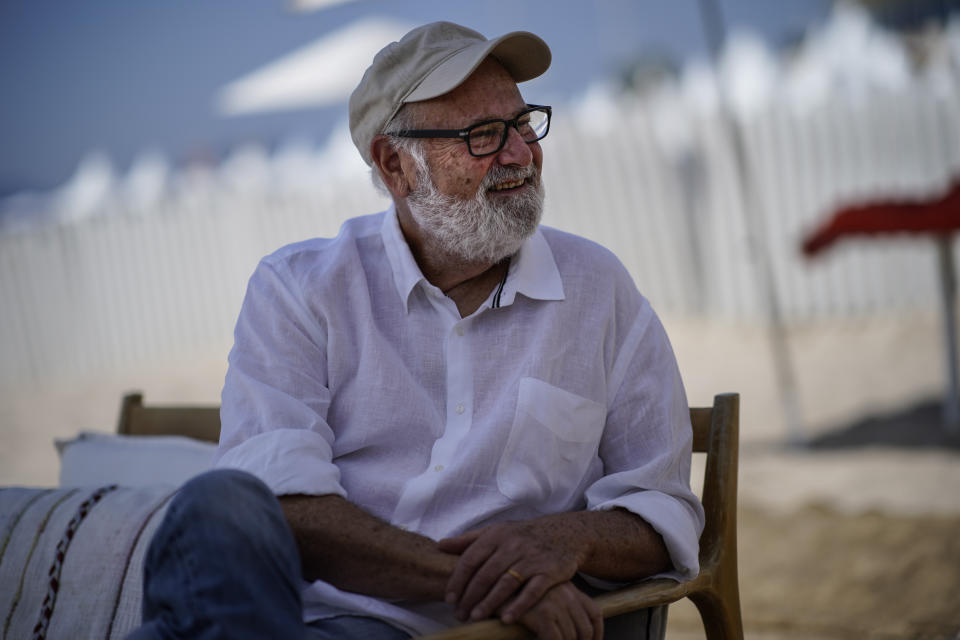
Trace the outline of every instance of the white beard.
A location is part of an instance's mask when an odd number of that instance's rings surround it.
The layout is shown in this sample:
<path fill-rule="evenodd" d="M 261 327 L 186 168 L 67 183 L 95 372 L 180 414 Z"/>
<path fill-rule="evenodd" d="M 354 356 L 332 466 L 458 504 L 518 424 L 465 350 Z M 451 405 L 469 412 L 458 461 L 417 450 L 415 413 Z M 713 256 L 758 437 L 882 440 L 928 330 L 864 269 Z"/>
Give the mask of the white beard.
<path fill-rule="evenodd" d="M 441 193 L 437 190 L 424 158 L 414 155 L 418 168 L 418 187 L 409 194 L 407 201 L 412 216 L 436 249 L 461 260 L 472 263 L 496 263 L 518 251 L 523 242 L 535 232 L 542 216 L 544 197 L 544 190 L 539 175 L 532 164 L 523 168 L 511 168 L 492 166 L 480 185 L 474 198 L 465 200 Z M 488 198 L 487 190 L 498 183 L 527 179 L 534 189 L 524 189 L 523 193 L 494 201 Z"/>

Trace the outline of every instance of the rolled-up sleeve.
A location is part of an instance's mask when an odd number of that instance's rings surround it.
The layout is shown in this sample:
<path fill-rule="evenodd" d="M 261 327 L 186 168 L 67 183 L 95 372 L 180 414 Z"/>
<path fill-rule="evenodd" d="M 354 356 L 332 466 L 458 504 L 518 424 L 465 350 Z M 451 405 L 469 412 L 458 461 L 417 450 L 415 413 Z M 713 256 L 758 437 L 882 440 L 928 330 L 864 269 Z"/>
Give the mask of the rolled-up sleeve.
<path fill-rule="evenodd" d="M 621 347 L 610 378 L 610 395 L 606 426 L 599 453 L 604 463 L 604 475 L 586 490 L 587 506 L 593 510 L 623 508 L 643 518 L 662 536 L 673 565 L 673 570 L 660 576 L 683 580 L 693 579 L 699 571 L 698 543 L 704 524 L 704 513 L 701 503 L 689 486 L 692 439 L 688 405 L 676 361 L 664 329 L 648 304 L 644 303 L 637 318 Z"/>
<path fill-rule="evenodd" d="M 237 323 L 221 400 L 221 435 L 213 466 L 243 469 L 259 477 L 277 494 L 347 495 L 340 483 L 339 469 L 332 463 L 334 434 L 326 420 L 331 398 L 327 380 L 326 329 L 323 318 L 304 304 L 299 286 L 281 259 L 265 258 L 251 277 Z"/>

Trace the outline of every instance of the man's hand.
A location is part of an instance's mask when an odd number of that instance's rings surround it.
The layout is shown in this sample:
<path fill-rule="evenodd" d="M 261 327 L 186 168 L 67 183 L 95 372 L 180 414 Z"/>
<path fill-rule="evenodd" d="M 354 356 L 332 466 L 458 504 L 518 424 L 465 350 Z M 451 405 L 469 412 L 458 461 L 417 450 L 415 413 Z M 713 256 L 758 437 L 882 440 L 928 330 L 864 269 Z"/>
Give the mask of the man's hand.
<path fill-rule="evenodd" d="M 446 601 L 456 606 L 455 613 L 460 620 L 482 620 L 499 611 L 499 617 L 508 624 L 522 619 L 552 588 L 568 582 L 575 574 L 583 560 L 584 548 L 574 537 L 567 534 L 558 523 L 545 520 L 497 524 L 438 542 L 442 552 L 461 555 L 446 587 Z"/>
<path fill-rule="evenodd" d="M 601 609 L 594 601 L 568 581 L 555 586 L 548 590 L 544 597 L 520 618 L 520 622 L 542 640 L 603 640 L 603 621 Z"/>

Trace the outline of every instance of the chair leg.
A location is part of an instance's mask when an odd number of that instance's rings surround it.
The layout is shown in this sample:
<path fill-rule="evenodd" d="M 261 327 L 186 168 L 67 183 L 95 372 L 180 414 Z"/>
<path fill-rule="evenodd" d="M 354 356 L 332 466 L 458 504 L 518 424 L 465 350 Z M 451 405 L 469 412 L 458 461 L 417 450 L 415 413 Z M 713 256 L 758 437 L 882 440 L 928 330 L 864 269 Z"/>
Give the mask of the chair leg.
<path fill-rule="evenodd" d="M 734 609 L 724 608 L 723 601 L 715 591 L 706 590 L 688 595 L 699 611 L 704 624 L 707 640 L 743 640 L 742 620 L 740 614 L 739 605 Z"/>

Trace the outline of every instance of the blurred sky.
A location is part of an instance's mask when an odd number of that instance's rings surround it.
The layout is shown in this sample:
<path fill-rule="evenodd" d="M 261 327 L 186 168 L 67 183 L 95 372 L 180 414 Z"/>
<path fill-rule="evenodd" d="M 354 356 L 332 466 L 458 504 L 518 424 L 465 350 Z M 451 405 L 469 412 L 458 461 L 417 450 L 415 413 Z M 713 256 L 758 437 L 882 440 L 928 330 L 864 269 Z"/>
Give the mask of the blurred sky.
<path fill-rule="evenodd" d="M 128 0 L 86 0 L 79 2 L 40 0 L 0 0 L 0 196 L 27 189 L 46 189 L 62 183 L 73 173 L 79 160 L 91 150 L 105 150 L 122 172 L 143 149 L 158 149 L 174 162 L 219 158 L 238 143 L 251 140 L 270 146 L 296 135 L 322 142 L 332 126 L 346 120 L 346 104 L 261 115 L 223 116 L 215 110 L 218 92 L 226 85 L 291 52 L 366 17 L 375 16 L 416 24 L 442 19 L 466 24 L 491 37 L 515 29 L 531 30 L 546 39 L 554 54 L 553 67 L 535 86 L 537 102 L 569 98 L 593 83 L 616 76 L 640 56 L 677 60 L 708 55 L 699 13 L 700 0 L 536 0 L 492 0 L 437 3 L 425 0 L 358 0 L 311 12 L 291 11 L 289 0 L 173 0 L 158 2 L 132 2 Z M 820 23 L 828 16 L 832 0 L 719 0 L 729 28 L 754 30 L 774 47 L 797 40 L 809 26 Z"/>

